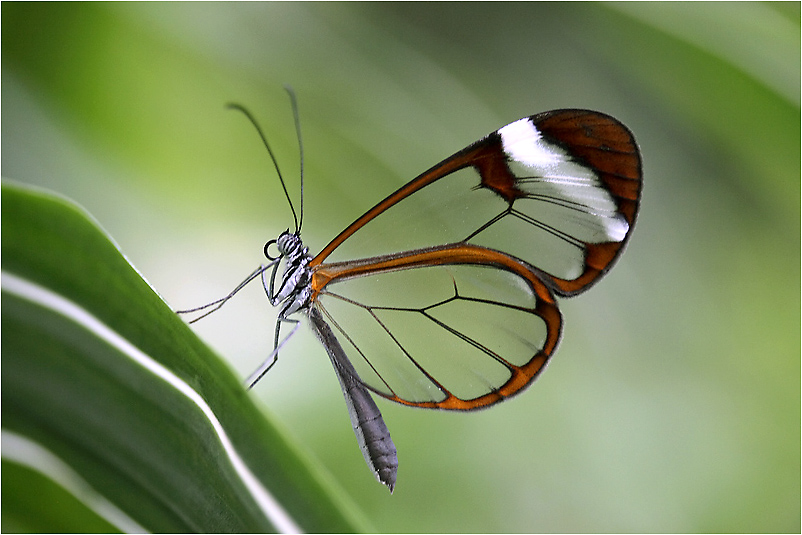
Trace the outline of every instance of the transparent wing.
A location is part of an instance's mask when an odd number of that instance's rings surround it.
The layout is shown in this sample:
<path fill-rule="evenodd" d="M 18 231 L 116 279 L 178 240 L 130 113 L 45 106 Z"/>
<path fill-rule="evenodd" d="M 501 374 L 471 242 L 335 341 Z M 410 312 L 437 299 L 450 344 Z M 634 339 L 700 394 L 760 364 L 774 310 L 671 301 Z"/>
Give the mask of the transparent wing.
<path fill-rule="evenodd" d="M 373 257 L 452 244 L 476 245 L 504 252 L 535 268 L 552 290 L 562 295 L 573 295 L 586 289 L 606 272 L 623 249 L 635 222 L 641 192 L 641 159 L 634 137 L 626 127 L 610 116 L 586 110 L 556 110 L 522 119 L 502 128 L 433 167 L 376 205 L 335 238 L 312 262 L 313 267 L 328 262 Z"/>
<path fill-rule="evenodd" d="M 561 333 L 561 318 L 551 292 L 528 267 L 509 256 L 479 247 L 459 245 L 373 259 L 369 262 L 351 262 L 323 265 L 313 273 L 314 306 L 331 326 L 362 383 L 378 394 L 401 403 L 422 407 L 462 410 L 476 409 L 492 404 L 518 392 L 534 380 L 556 348 Z"/>

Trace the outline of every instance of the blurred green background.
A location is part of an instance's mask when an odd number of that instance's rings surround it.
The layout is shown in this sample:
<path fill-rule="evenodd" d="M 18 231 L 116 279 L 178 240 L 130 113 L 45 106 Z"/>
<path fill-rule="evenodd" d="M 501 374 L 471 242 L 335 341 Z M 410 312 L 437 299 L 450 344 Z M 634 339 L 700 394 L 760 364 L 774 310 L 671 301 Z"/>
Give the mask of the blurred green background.
<path fill-rule="evenodd" d="M 691 531 L 800 532 L 800 4 L 706 3 L 651 4 L 519 3 L 179 3 L 2 3 L 2 176 L 50 188 L 76 200 L 94 215 L 148 281 L 176 308 L 193 307 L 224 295 L 262 261 L 262 245 L 293 222 L 261 142 L 242 116 L 223 108 L 230 100 L 245 104 L 260 119 L 292 187 L 297 184 L 298 153 L 290 106 L 281 85 L 290 83 L 298 94 L 306 154 L 305 241 L 315 252 L 365 209 L 431 165 L 508 122 L 544 110 L 565 107 L 593 108 L 614 115 L 633 130 L 644 154 L 645 186 L 639 223 L 625 256 L 604 282 L 582 297 L 564 302 L 564 342 L 546 374 L 525 394 L 485 412 L 458 415 L 416 410 L 378 401 L 400 453 L 399 480 L 392 497 L 368 474 L 353 437 L 339 387 L 325 354 L 308 331 L 295 336 L 279 363 L 253 392 L 275 419 L 320 459 L 381 532 L 686 532 Z M 244 377 L 269 353 L 275 314 L 257 284 L 195 329 Z"/>

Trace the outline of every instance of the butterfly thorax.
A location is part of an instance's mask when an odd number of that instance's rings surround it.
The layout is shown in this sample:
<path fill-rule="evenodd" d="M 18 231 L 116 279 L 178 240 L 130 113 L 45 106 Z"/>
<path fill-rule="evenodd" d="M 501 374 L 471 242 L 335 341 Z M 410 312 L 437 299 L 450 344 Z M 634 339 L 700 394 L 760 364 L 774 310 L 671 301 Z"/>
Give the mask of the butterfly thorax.
<path fill-rule="evenodd" d="M 308 249 L 302 242 L 299 234 L 287 231 L 283 232 L 275 242 L 279 252 L 279 257 L 284 260 L 285 266 L 280 285 L 274 291 L 275 269 L 271 283 L 272 296 L 270 301 L 275 305 L 283 303 L 280 316 L 285 317 L 299 310 L 308 308 L 312 292 L 310 285 L 311 275 L 309 264 L 311 257 L 308 253 Z"/>

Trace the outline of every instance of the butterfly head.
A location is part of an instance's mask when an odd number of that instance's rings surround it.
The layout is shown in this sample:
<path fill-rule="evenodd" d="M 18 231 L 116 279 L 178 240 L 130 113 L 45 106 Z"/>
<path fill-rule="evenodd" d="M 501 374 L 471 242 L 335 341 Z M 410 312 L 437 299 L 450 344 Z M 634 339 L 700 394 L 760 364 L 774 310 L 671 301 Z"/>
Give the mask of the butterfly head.
<path fill-rule="evenodd" d="M 298 232 L 292 232 L 288 229 L 281 233 L 278 238 L 267 242 L 264 247 L 264 254 L 268 260 L 273 261 L 283 257 L 291 263 L 300 258 L 308 256 L 308 248 L 304 245 Z M 278 255 L 272 255 L 269 250 L 270 246 L 275 244 L 278 251 Z"/>

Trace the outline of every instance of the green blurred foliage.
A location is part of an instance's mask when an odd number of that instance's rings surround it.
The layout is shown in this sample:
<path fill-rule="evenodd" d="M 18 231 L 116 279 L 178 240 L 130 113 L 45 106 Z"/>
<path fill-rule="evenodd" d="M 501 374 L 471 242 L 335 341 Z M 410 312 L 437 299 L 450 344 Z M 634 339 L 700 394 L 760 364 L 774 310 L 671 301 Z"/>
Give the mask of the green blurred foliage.
<path fill-rule="evenodd" d="M 306 154 L 305 239 L 313 252 L 379 199 L 428 167 L 485 134 L 523 115 L 560 107 L 584 107 L 611 113 L 631 127 L 643 150 L 646 183 L 638 227 L 625 256 L 605 281 L 586 295 L 564 303 L 565 339 L 549 370 L 527 394 L 486 412 L 466 415 L 442 414 L 380 404 L 400 452 L 399 483 L 389 497 L 362 467 L 334 376 L 322 351 L 308 333 L 296 337 L 254 395 L 328 467 L 381 531 L 463 532 L 566 531 L 800 531 L 800 5 L 740 3 L 465 3 L 157 3 L 2 3 L 2 176 L 49 187 L 86 206 L 146 278 L 176 309 L 201 304 L 226 293 L 261 261 L 261 245 L 292 224 L 289 212 L 261 143 L 242 117 L 223 108 L 230 101 L 242 102 L 260 118 L 293 191 L 297 188 L 297 143 L 283 84 L 292 84 L 299 96 Z M 263 359 L 271 344 L 274 313 L 256 287 L 196 329 L 245 376 Z"/>

